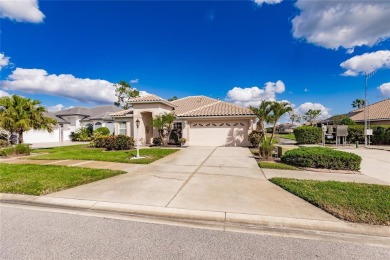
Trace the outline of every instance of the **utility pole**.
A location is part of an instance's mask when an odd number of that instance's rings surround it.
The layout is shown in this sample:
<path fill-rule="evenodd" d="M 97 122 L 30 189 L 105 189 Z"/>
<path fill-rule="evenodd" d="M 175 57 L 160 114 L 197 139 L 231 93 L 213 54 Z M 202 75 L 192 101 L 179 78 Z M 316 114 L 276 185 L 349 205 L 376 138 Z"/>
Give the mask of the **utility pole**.
<path fill-rule="evenodd" d="M 369 73 L 365 73 L 365 93 L 364 116 L 364 130 L 365 142 L 365 146 L 368 146 L 369 144 L 369 136 L 368 129 L 370 128 L 369 123 L 369 118 L 368 103 L 368 99 L 367 95 L 368 89 L 368 78 L 374 75 L 376 71 L 377 70 L 373 70 L 373 71 Z"/>

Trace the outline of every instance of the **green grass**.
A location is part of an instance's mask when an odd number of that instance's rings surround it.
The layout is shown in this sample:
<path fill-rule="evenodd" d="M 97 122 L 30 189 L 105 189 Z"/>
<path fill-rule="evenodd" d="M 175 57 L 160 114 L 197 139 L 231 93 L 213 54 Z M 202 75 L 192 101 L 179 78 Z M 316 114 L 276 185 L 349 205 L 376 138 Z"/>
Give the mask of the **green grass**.
<path fill-rule="evenodd" d="M 275 135 L 278 136 L 280 138 L 288 139 L 292 140 L 296 140 L 295 137 L 296 136 L 292 133 L 288 134 L 279 134 Z"/>
<path fill-rule="evenodd" d="M 290 170 L 299 170 L 299 168 L 289 165 L 283 163 L 275 162 L 266 162 L 260 161 L 258 164 L 260 168 L 273 169 Z"/>
<path fill-rule="evenodd" d="M 175 152 L 179 149 L 164 149 L 160 148 L 140 149 L 140 156 L 147 157 L 143 159 L 129 160 L 136 155 L 136 150 L 124 151 L 106 151 L 102 148 L 90 148 L 86 145 L 75 145 L 73 146 L 66 146 L 53 148 L 43 149 L 39 149 L 32 151 L 35 153 L 49 153 L 46 154 L 30 157 L 30 159 L 35 160 L 63 160 L 67 159 L 78 160 L 91 160 L 100 161 L 119 162 L 124 163 L 147 164 L 162 158 Z"/>
<path fill-rule="evenodd" d="M 125 173 L 124 171 L 118 171 L 98 169 L 91 169 L 75 167 L 58 166 L 50 165 L 35 165 L 25 164 L 21 165 L 17 164 L 0 164 L 0 192 L 5 193 L 11 193 L 35 195 L 42 195 L 81 185 Z"/>
<path fill-rule="evenodd" d="M 302 180 L 278 178 L 274 178 L 269 181 L 300 197 L 314 205 L 341 219 L 353 222 L 390 226 L 390 186 L 386 186 L 370 184 L 348 183 L 329 181 L 324 181 Z"/>

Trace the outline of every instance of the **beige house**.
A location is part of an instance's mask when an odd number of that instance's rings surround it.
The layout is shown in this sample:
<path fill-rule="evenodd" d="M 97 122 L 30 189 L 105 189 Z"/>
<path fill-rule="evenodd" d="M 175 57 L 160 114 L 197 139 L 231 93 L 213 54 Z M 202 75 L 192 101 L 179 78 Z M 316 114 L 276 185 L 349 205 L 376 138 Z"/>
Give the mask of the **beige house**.
<path fill-rule="evenodd" d="M 390 98 L 383 100 L 372 104 L 368 106 L 367 105 L 368 112 L 368 116 L 371 125 L 390 125 Z M 364 108 L 360 108 L 351 112 L 346 115 L 359 124 L 364 124 Z"/>
<path fill-rule="evenodd" d="M 187 145 L 196 146 L 249 146 L 248 134 L 252 131 L 256 117 L 250 109 L 204 96 L 190 96 L 170 102 L 155 95 L 148 95 L 130 100 L 132 108 L 118 112 L 110 114 L 114 120 L 115 134 L 123 134 L 137 138 L 137 133 L 139 141 L 145 145 L 151 144 L 153 138 L 158 136 L 157 131 L 151 126 L 152 118 L 163 113 L 174 113 L 176 117 L 174 124 L 174 128 L 187 140 Z M 137 131 L 136 122 L 137 119 L 141 122 Z"/>

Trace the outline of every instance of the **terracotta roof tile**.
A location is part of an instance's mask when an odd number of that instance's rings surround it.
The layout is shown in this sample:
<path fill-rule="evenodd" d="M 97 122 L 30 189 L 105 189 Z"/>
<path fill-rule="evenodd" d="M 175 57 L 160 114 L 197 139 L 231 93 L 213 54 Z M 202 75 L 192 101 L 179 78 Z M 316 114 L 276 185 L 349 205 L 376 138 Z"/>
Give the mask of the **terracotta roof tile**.
<path fill-rule="evenodd" d="M 369 119 L 372 120 L 390 120 L 390 98 L 389 98 L 370 105 L 368 106 L 369 114 Z M 357 121 L 364 121 L 364 108 L 360 108 L 353 111 L 348 114 L 352 120 Z"/>
<path fill-rule="evenodd" d="M 133 104 L 136 103 L 141 103 L 156 102 L 160 102 L 170 106 L 175 107 L 172 103 L 158 96 L 151 94 L 150 94 L 136 98 L 131 99 L 130 98 L 129 103 Z"/>
<path fill-rule="evenodd" d="M 133 108 L 131 108 L 129 109 L 120 111 L 118 112 L 112 113 L 109 115 L 113 117 L 124 116 L 129 114 L 133 114 Z"/>

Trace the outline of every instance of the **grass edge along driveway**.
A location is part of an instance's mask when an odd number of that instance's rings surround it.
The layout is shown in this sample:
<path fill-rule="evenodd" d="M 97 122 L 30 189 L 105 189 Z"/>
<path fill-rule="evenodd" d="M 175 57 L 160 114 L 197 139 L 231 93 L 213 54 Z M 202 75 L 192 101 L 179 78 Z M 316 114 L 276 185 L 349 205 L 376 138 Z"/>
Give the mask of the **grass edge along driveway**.
<path fill-rule="evenodd" d="M 390 226 L 390 186 L 346 182 L 326 181 L 302 180 L 282 178 L 273 178 L 269 181 L 298 196 L 314 205 L 339 218 L 351 222 Z"/>
<path fill-rule="evenodd" d="M 144 164 L 148 164 L 153 162 L 178 151 L 180 149 L 160 148 L 152 148 L 140 149 L 140 156 L 147 157 L 142 159 L 133 160 L 129 159 L 136 156 L 136 150 L 112 151 L 106 151 L 102 148 L 91 148 L 86 145 L 74 145 L 70 146 L 65 146 L 52 148 L 40 149 L 33 150 L 33 153 L 47 153 L 31 157 L 28 159 L 37 160 L 86 160 L 101 161 L 116 162 L 125 163 Z"/>
<path fill-rule="evenodd" d="M 31 195 L 43 195 L 62 190 L 93 182 L 125 173 L 124 171 L 100 169 L 93 169 L 74 167 L 47 165 L 19 164 L 0 164 L 0 192 L 3 193 L 26 194 Z"/>

